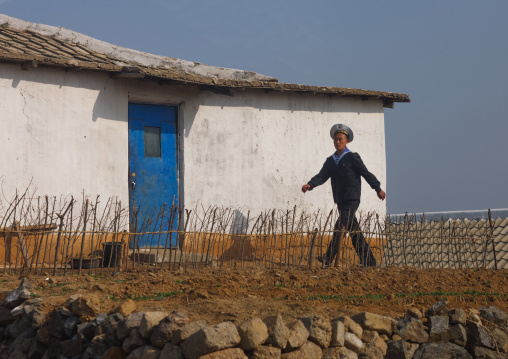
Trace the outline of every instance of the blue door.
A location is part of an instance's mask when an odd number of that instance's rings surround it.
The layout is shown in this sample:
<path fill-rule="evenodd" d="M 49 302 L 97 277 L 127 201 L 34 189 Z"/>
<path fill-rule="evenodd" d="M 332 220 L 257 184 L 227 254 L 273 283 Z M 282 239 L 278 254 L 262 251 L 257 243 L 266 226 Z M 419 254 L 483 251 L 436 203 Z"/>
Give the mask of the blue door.
<path fill-rule="evenodd" d="M 129 104 L 129 178 L 131 231 L 140 232 L 165 232 L 176 228 L 177 218 L 177 211 L 170 209 L 178 206 L 178 182 L 176 108 L 167 106 L 138 104 Z M 171 235 L 161 234 L 148 234 L 137 237 L 131 246 L 175 246 L 177 241 L 175 233 Z"/>

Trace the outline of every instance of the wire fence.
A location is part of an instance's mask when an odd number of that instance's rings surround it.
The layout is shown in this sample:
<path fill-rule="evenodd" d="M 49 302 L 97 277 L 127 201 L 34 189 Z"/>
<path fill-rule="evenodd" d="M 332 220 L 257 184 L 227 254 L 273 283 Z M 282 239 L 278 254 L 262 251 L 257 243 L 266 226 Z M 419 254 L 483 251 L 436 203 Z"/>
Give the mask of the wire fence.
<path fill-rule="evenodd" d="M 219 268 L 246 268 L 257 267 L 274 268 L 289 267 L 301 269 L 323 266 L 316 258 L 325 254 L 334 234 L 338 237 L 338 253 L 331 266 L 349 268 L 361 265 L 352 238 L 355 231 L 337 228 L 338 211 L 310 213 L 295 207 L 287 210 L 272 209 L 254 215 L 246 210 L 218 206 L 185 208 L 171 204 L 155 208 L 129 207 L 113 197 L 103 201 L 98 195 L 94 200 L 83 195 L 78 200 L 71 196 L 61 197 L 35 196 L 27 190 L 10 200 L 0 202 L 0 271 L 11 273 L 86 274 L 126 270 L 194 268 L 208 266 Z M 497 262 L 492 233 L 492 222 L 444 221 L 430 222 L 407 215 L 394 221 L 374 213 L 357 212 L 361 230 L 374 255 L 378 266 L 391 265 L 425 268 L 467 268 L 494 267 Z"/>

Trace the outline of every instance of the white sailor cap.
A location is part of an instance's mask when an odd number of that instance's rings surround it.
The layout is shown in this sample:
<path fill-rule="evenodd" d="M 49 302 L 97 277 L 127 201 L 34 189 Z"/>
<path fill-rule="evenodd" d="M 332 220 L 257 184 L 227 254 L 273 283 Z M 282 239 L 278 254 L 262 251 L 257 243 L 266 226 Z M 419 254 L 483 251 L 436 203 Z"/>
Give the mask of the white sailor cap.
<path fill-rule="evenodd" d="M 346 135 L 348 138 L 350 143 L 351 141 L 352 143 L 354 136 L 353 131 L 347 126 L 343 124 L 334 124 L 330 130 L 330 135 L 333 140 L 335 134 L 338 133 L 342 133 Z"/>

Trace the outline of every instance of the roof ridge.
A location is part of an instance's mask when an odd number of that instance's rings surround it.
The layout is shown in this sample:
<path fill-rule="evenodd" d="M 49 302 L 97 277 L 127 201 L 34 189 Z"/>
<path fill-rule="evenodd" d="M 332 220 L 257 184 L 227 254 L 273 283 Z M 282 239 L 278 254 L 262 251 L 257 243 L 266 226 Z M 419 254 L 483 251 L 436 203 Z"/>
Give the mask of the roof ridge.
<path fill-rule="evenodd" d="M 117 59 L 117 65 L 122 65 L 136 63 L 142 66 L 161 68 L 176 68 L 182 72 L 210 78 L 215 78 L 227 80 L 254 81 L 261 81 L 278 82 L 276 78 L 263 75 L 250 71 L 218 67 L 203 64 L 175 58 L 152 54 L 111 44 L 77 32 L 66 28 L 34 23 L 8 16 L 4 14 L 0 14 L 0 26 L 20 31 L 30 31 L 41 35 L 58 39 L 65 42 L 82 45 L 95 52 Z"/>

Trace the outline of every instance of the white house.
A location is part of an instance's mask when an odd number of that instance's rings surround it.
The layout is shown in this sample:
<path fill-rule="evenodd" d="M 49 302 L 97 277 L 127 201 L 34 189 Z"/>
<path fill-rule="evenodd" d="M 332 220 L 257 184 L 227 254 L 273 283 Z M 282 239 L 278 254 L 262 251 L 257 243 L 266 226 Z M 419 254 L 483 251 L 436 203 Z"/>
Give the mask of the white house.
<path fill-rule="evenodd" d="M 395 102 L 410 102 L 407 94 L 334 87 L 325 87 L 280 83 L 274 78 L 247 71 L 220 68 L 141 52 L 109 44 L 63 28 L 36 24 L 0 15 L 0 186 L 6 197 L 32 183 L 41 195 L 79 194 L 84 191 L 89 195 L 116 196 L 126 203 L 158 204 L 173 201 L 188 208 L 197 204 L 240 207 L 256 212 L 271 208 L 286 209 L 296 205 L 309 210 L 334 208 L 331 189 L 328 183 L 303 196 L 299 188 L 321 169 L 325 159 L 334 152 L 328 129 L 335 123 L 345 123 L 355 131 L 355 139 L 349 148 L 360 153 L 365 163 L 386 188 L 384 108 L 393 108 Z M 361 209 L 386 213 L 385 205 L 365 182 Z"/>

